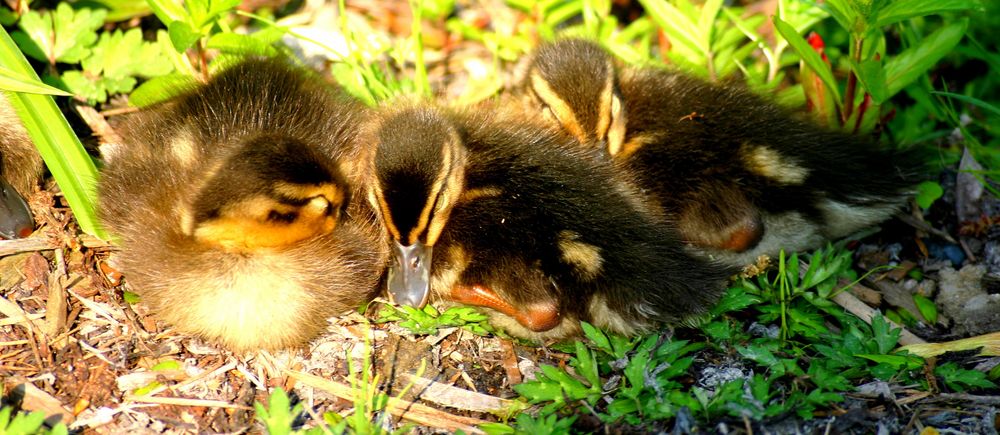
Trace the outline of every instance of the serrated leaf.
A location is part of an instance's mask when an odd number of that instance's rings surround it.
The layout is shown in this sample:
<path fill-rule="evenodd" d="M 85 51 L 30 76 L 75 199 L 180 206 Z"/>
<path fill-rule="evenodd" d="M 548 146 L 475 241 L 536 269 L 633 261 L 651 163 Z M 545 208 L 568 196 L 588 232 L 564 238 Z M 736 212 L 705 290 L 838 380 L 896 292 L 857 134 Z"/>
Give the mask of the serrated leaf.
<path fill-rule="evenodd" d="M 964 11 L 978 8 L 980 5 L 978 1 L 974 0 L 914 0 L 900 1 L 898 0 L 890 3 L 879 11 L 873 27 L 882 27 L 912 18 L 945 12 L 954 11 Z"/>
<path fill-rule="evenodd" d="M 67 3 L 60 3 L 55 10 L 40 13 L 33 11 L 26 14 L 19 23 L 19 27 L 23 32 L 14 32 L 16 36 L 12 36 L 22 47 L 28 55 L 47 63 L 61 62 L 70 63 L 78 63 L 90 53 L 88 49 L 97 39 L 96 31 L 103 24 L 106 14 L 104 10 L 83 9 L 76 11 Z M 25 38 L 29 39 L 35 45 L 25 44 Z"/>
<path fill-rule="evenodd" d="M 545 401 L 562 401 L 563 395 L 562 389 L 558 383 L 552 382 L 546 382 L 536 381 L 534 382 L 528 382 L 516 385 L 512 387 L 517 393 L 526 398 L 533 403 L 537 403 Z"/>
<path fill-rule="evenodd" d="M 968 25 L 968 19 L 964 19 L 945 25 L 915 45 L 888 60 L 885 65 L 886 84 L 888 97 L 891 97 L 923 75 L 943 57 L 952 51 L 964 36 Z"/>

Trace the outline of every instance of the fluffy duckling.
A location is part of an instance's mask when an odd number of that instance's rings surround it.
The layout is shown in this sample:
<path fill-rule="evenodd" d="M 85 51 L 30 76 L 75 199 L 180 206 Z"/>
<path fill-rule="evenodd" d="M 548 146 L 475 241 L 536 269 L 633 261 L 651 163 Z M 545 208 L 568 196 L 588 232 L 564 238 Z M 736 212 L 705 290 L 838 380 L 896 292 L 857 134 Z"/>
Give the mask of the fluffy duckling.
<path fill-rule="evenodd" d="M 9 239 L 29 236 L 34 228 L 34 222 L 29 208 L 24 199 L 32 194 L 36 187 L 43 171 L 42 160 L 4 93 L 0 91 L 0 239 Z"/>
<path fill-rule="evenodd" d="M 637 193 L 619 181 L 614 169 L 605 159 L 596 159 L 564 134 L 489 106 L 459 112 L 430 106 L 409 106 L 385 111 L 369 134 L 373 150 L 367 197 L 384 222 L 396 257 L 388 273 L 388 289 L 395 301 L 421 307 L 433 292 L 434 297 L 489 309 L 495 323 L 515 335 L 537 339 L 562 338 L 578 332 L 580 319 L 623 334 L 648 330 L 661 321 L 676 322 L 701 312 L 714 303 L 731 271 L 688 255 L 676 237 L 649 215 Z"/>
<path fill-rule="evenodd" d="M 284 348 L 303 344 L 325 330 L 328 318 L 357 307 L 373 297 L 389 253 L 377 240 L 384 232 L 356 193 L 359 155 L 354 139 L 364 112 L 361 106 L 313 75 L 278 60 L 249 59 L 228 68 L 206 84 L 131 117 L 120 130 L 124 142 L 113 151 L 99 185 L 102 222 L 121 239 L 119 265 L 146 305 L 159 317 L 182 331 L 209 339 L 237 351 Z"/>
<path fill-rule="evenodd" d="M 883 149 L 862 137 L 825 129 L 799 118 L 739 86 L 712 84 L 687 75 L 650 68 L 615 69 L 611 55 L 593 41 L 568 39 L 541 46 L 531 60 L 520 90 L 528 104 L 583 143 L 605 150 L 620 168 L 635 176 L 652 201 L 676 222 L 683 238 L 698 250 L 733 265 L 746 265 L 762 254 L 774 255 L 781 249 L 796 251 L 817 247 L 826 240 L 845 236 L 889 218 L 904 202 L 916 180 L 917 165 L 913 156 Z"/>

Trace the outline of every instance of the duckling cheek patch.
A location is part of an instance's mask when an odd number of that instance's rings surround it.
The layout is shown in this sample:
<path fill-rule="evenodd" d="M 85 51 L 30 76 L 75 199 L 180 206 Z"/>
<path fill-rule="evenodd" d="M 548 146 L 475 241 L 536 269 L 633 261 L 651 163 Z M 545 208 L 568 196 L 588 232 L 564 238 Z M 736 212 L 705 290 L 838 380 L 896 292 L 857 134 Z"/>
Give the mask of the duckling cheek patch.
<path fill-rule="evenodd" d="M 602 270 L 603 262 L 599 247 L 580 241 L 580 235 L 571 231 L 565 230 L 559 233 L 558 246 L 560 250 L 562 260 L 567 264 L 573 266 L 577 274 L 582 280 L 587 281 L 593 280 L 599 275 Z"/>
<path fill-rule="evenodd" d="M 809 174 L 809 170 L 792 160 L 765 146 L 755 146 L 747 144 L 743 147 L 742 151 L 745 162 L 750 170 L 757 174 L 771 179 L 779 183 L 789 185 L 802 185 Z"/>
<path fill-rule="evenodd" d="M 279 248 L 286 247 L 312 237 L 330 232 L 336 227 L 336 213 L 331 213 L 332 208 L 330 202 L 323 197 L 313 198 L 301 207 L 280 203 L 270 198 L 259 196 L 247 199 L 223 209 L 217 217 L 197 223 L 193 236 L 203 243 L 214 244 L 231 251 L 244 252 L 258 249 Z"/>

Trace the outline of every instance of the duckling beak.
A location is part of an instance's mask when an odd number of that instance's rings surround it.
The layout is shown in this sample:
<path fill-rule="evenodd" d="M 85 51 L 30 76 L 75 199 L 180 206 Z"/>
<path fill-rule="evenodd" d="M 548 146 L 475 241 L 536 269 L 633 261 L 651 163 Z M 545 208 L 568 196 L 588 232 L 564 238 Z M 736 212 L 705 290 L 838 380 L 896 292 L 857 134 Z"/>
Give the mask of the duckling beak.
<path fill-rule="evenodd" d="M 21 238 L 30 235 L 34 227 L 34 222 L 28 206 L 22 197 L 4 180 L 0 178 L 0 239 L 8 239 Z"/>
<path fill-rule="evenodd" d="M 430 291 L 429 286 L 430 268 L 432 256 L 432 247 L 419 242 L 406 246 L 396 240 L 395 245 L 395 254 L 396 260 L 388 269 L 388 290 L 394 302 L 403 305 L 409 305 L 415 307 L 422 307 L 427 303 Z"/>

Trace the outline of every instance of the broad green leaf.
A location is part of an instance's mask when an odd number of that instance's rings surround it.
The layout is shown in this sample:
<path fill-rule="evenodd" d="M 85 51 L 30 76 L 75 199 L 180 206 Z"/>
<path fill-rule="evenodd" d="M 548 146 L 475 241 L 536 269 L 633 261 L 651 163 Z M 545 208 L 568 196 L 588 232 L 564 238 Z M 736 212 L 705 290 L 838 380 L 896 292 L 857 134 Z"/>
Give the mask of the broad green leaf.
<path fill-rule="evenodd" d="M 73 211 L 77 221 L 83 231 L 107 240 L 107 235 L 97 222 L 96 213 L 96 188 L 97 172 L 94 163 L 66 121 L 64 116 L 50 96 L 33 94 L 11 93 L 8 98 L 22 120 L 26 129 Z M 16 74 L 37 79 L 34 71 L 5 30 L 0 29 L 0 65 Z"/>
<path fill-rule="evenodd" d="M 817 74 L 834 98 L 839 108 L 841 99 L 837 85 L 830 67 L 823 61 L 821 57 L 805 39 L 792 27 L 775 16 L 773 20 L 776 29 L 781 35 L 797 53 L 805 64 Z"/>
<path fill-rule="evenodd" d="M 923 318 L 932 325 L 937 323 L 937 308 L 933 301 L 925 296 L 918 294 L 913 294 L 913 300 Z"/>
<path fill-rule="evenodd" d="M 6 68 L 0 67 L 0 89 L 16 92 L 51 95 L 66 96 L 70 96 L 70 94 L 62 90 L 48 85 L 38 80 L 20 75 Z"/>
<path fill-rule="evenodd" d="M 958 21 L 945 25 L 924 39 L 919 44 L 904 51 L 888 60 L 885 65 L 887 93 L 889 97 L 894 95 L 923 75 L 944 56 L 950 52 L 962 39 L 965 34 L 968 24 L 968 19 L 963 19 Z"/>
<path fill-rule="evenodd" d="M 917 187 L 916 201 L 921 208 L 925 210 L 929 209 L 933 203 L 943 195 L 943 188 L 939 183 L 932 181 L 925 181 L 920 183 Z"/>
<path fill-rule="evenodd" d="M 212 49 L 217 49 L 225 53 L 253 56 L 266 56 L 270 57 L 274 56 L 279 52 L 276 48 L 251 36 L 234 33 L 218 33 L 209 38 L 206 47 Z"/>
<path fill-rule="evenodd" d="M 76 11 L 67 3 L 60 3 L 54 11 L 37 12 L 32 11 L 25 14 L 17 25 L 22 31 L 15 31 L 11 36 L 22 48 L 26 54 L 38 60 L 49 63 L 61 62 L 77 63 L 89 54 L 89 48 L 97 39 L 96 31 L 103 24 L 106 14 L 104 10 L 83 9 Z"/>
<path fill-rule="evenodd" d="M 115 22 L 124 21 L 132 18 L 145 16 L 151 14 L 152 10 L 149 5 L 145 0 L 82 0 L 73 3 L 78 8 L 103 9 L 107 11 L 106 21 L 111 22 Z"/>
<path fill-rule="evenodd" d="M 897 0 L 889 3 L 885 8 L 880 10 L 875 21 L 874 26 L 879 28 L 912 18 L 945 12 L 970 10 L 980 8 L 980 3 L 976 0 Z"/>
<path fill-rule="evenodd" d="M 136 107 L 146 107 L 167 100 L 192 87 L 198 83 L 192 76 L 175 73 L 166 75 L 153 78 L 145 82 L 139 86 L 129 94 L 129 104 Z"/>
<path fill-rule="evenodd" d="M 698 49 L 701 47 L 698 27 L 682 12 L 669 2 L 661 0 L 639 0 L 647 13 L 660 28 L 670 36 L 674 38 L 673 44 L 684 44 L 693 49 Z"/>
<path fill-rule="evenodd" d="M 177 0 L 146 0 L 156 16 L 163 23 L 168 26 L 175 21 L 188 21 L 190 18 L 181 1 Z"/>
<path fill-rule="evenodd" d="M 704 52 L 711 50 L 716 28 L 719 24 L 718 16 L 723 4 L 723 0 L 707 0 L 703 5 L 697 24 L 700 36 L 700 46 Z"/>
<path fill-rule="evenodd" d="M 859 64 L 852 62 L 852 67 L 856 75 L 861 82 L 864 88 L 871 96 L 872 100 L 877 104 L 883 104 L 888 98 L 885 82 L 885 72 L 880 60 L 871 59 L 863 61 Z M 854 104 L 854 102 L 846 102 L 849 104 Z"/>
<path fill-rule="evenodd" d="M 183 21 L 173 21 L 168 26 L 168 33 L 173 46 L 178 52 L 183 52 L 192 46 L 202 35 L 195 30 L 187 23 Z"/>

